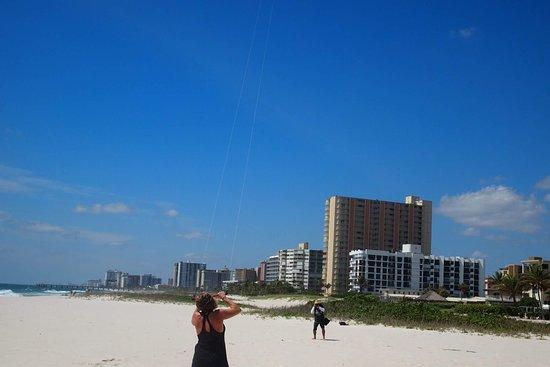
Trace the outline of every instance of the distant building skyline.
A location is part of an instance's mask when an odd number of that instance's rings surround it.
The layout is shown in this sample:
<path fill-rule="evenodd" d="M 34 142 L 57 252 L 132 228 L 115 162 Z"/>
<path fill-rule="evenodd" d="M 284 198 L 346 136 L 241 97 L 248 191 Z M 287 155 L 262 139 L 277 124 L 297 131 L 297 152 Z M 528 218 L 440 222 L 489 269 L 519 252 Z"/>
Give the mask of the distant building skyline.
<path fill-rule="evenodd" d="M 156 285 L 162 284 L 162 279 L 151 274 L 134 275 L 127 272 L 116 270 L 107 270 L 105 273 L 104 280 L 100 282 L 102 287 L 113 288 L 143 287 L 152 287 Z M 90 280 L 86 283 L 91 284 L 97 284 L 97 281 L 93 280 Z"/>

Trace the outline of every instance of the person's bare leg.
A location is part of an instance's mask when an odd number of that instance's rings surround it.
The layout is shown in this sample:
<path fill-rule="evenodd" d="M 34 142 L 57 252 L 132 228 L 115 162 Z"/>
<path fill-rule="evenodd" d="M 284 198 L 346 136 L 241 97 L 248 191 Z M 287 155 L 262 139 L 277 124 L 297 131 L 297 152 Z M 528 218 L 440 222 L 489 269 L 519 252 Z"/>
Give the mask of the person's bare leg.
<path fill-rule="evenodd" d="M 325 338 L 325 330 L 323 327 L 322 331 L 323 341 Z"/>

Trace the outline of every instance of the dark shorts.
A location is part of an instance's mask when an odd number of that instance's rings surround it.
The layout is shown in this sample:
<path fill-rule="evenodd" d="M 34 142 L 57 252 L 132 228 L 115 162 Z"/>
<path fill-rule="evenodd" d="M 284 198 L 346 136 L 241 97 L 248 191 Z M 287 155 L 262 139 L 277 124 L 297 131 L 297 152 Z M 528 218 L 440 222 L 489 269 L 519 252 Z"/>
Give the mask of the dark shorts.
<path fill-rule="evenodd" d="M 324 326 L 323 322 L 315 320 L 314 322 L 313 331 L 316 332 L 318 327 L 319 325 L 323 331 L 324 329 L 325 331 L 325 324 Z"/>

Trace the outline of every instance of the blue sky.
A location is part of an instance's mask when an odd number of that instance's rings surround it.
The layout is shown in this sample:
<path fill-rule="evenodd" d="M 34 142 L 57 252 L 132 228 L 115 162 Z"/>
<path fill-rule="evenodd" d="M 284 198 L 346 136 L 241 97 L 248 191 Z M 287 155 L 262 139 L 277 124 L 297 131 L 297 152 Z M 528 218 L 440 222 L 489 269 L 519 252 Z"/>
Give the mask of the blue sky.
<path fill-rule="evenodd" d="M 288 248 L 307 240 L 316 248 L 322 248 L 324 199 L 335 194 L 400 201 L 409 193 L 434 201 L 433 254 L 486 257 L 489 271 L 532 255 L 550 257 L 550 46 L 550 4 L 546 2 L 332 2 L 279 0 L 275 4 L 235 248 L 233 266 L 253 266 L 280 248 Z M 229 264 L 271 2 L 266 0 L 261 5 L 248 71 L 223 185 L 206 254 L 205 245 L 259 2 L 137 2 L 1 1 L 0 18 L 0 282 L 78 282 L 101 277 L 111 267 L 134 273 L 152 272 L 166 279 L 175 260 L 206 260 L 210 268 Z"/>

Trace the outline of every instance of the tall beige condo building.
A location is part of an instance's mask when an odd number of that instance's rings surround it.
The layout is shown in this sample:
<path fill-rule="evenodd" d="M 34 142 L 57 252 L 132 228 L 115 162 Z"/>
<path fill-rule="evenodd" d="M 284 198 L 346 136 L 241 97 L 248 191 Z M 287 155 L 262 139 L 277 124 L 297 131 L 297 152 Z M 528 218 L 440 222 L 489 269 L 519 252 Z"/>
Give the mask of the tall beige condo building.
<path fill-rule="evenodd" d="M 326 259 L 323 269 L 323 281 L 332 285 L 326 292 L 332 294 L 344 293 L 348 291 L 349 266 L 349 251 L 369 249 L 388 251 L 400 251 L 403 244 L 416 244 L 421 245 L 422 254 L 431 255 L 432 202 L 416 196 L 407 196 L 404 203 L 337 196 L 333 196 L 326 200 L 325 207 L 324 246 Z"/>

